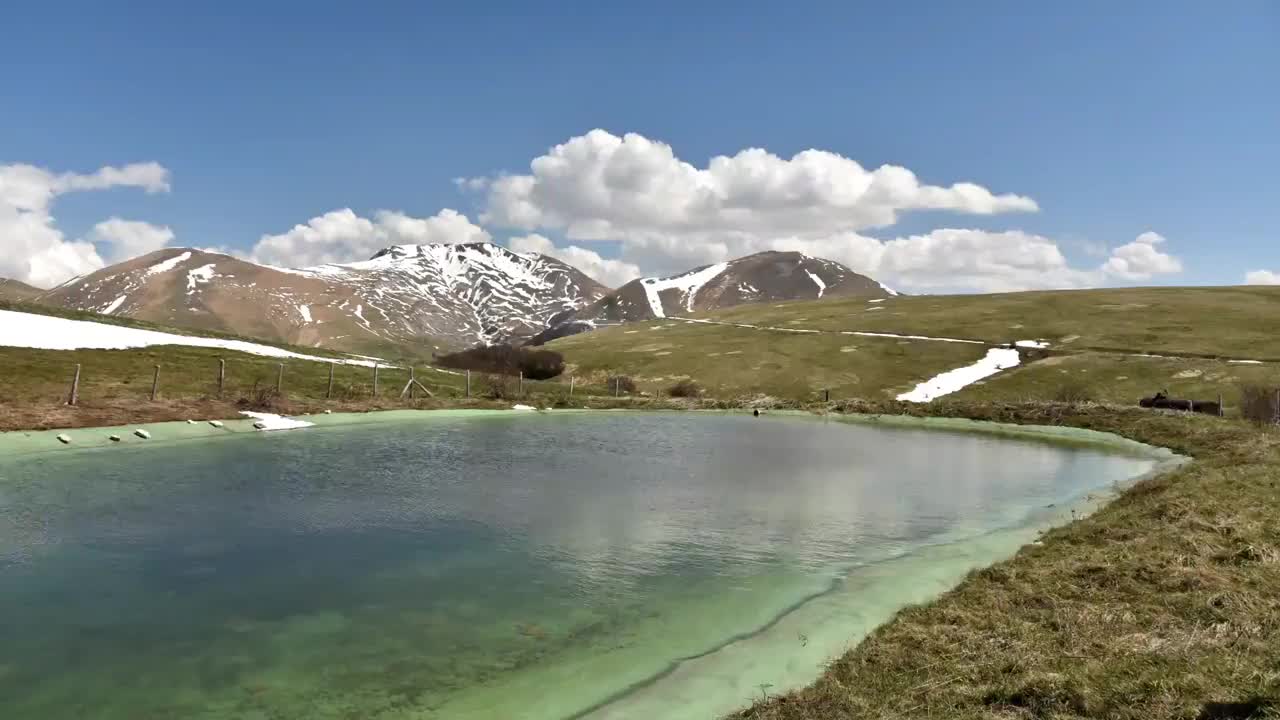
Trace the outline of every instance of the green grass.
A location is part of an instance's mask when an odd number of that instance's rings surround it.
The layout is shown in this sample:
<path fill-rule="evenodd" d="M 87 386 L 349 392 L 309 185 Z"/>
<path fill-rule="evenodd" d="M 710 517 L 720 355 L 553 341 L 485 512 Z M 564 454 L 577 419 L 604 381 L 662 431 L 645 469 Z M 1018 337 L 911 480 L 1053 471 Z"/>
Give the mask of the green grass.
<path fill-rule="evenodd" d="M 599 383 L 613 373 L 633 377 L 642 391 L 655 395 L 666 391 L 682 378 L 690 377 L 717 398 L 761 393 L 789 399 L 813 399 L 829 388 L 833 398 L 862 397 L 881 398 L 911 389 L 917 383 L 950 368 L 974 362 L 985 354 L 983 346 L 820 334 L 785 333 L 671 321 L 658 321 L 613 327 L 553 341 L 547 348 L 564 354 L 570 373 Z"/>
<path fill-rule="evenodd" d="M 1257 365 L 1237 364 L 1205 359 L 1153 358 L 1097 353 L 1051 356 L 1002 373 L 981 384 L 972 385 L 955 394 L 954 399 L 973 401 L 1016 401 L 1057 399 L 1060 389 L 1074 386 L 1085 389 L 1090 400 L 1118 404 L 1135 404 L 1139 399 L 1166 388 L 1171 396 L 1216 401 L 1220 393 L 1229 411 L 1238 406 L 1240 386 L 1247 385 L 1280 386 L 1280 368 L 1270 364 Z"/>
<path fill-rule="evenodd" d="M 704 315 L 717 320 L 775 326 L 835 330 L 864 330 L 978 339 L 997 343 L 1020 339 L 1046 338 L 1062 349 L 1094 349 L 1280 360 L 1280 287 L 1233 287 L 1137 288 L 971 295 L 900 297 L 873 304 L 860 299 L 844 298 L 770 305 L 744 305 Z"/>
<path fill-rule="evenodd" d="M 1196 461 L 1170 475 L 1144 481 L 1090 517 L 1052 531 L 1008 561 L 974 573 L 935 602 L 906 609 L 830 665 L 822 677 L 807 689 L 764 700 L 732 717 L 759 720 L 850 720 L 857 718 L 1115 718 L 1119 720 L 1280 717 L 1280 432 L 1235 421 L 1098 407 L 940 403 L 932 406 L 880 406 L 853 403 L 842 409 L 959 416 L 1008 422 L 1075 426 L 1111 432 L 1194 455 Z"/>

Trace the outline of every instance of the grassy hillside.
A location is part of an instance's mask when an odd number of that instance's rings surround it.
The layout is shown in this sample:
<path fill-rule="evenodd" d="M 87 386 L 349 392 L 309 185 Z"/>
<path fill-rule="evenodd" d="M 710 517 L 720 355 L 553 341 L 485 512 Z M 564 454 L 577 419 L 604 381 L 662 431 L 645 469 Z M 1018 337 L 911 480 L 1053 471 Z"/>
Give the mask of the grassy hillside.
<path fill-rule="evenodd" d="M 705 316 L 718 320 L 775 326 L 835 330 L 864 330 L 978 339 L 993 342 L 1045 338 L 1061 349 L 1187 354 L 1280 360 L 1280 287 L 1251 286 L 1203 288 L 1137 288 L 971 295 L 898 297 L 875 304 L 853 298 L 759 306 L 741 306 Z"/>
<path fill-rule="evenodd" d="M 572 374 L 600 383 L 613 373 L 631 376 L 645 393 L 660 394 L 681 378 L 691 377 L 713 395 L 724 397 L 761 393 L 799 400 L 816 399 L 824 389 L 830 389 L 833 397 L 882 397 L 911 389 L 917 383 L 953 367 L 971 363 L 985 355 L 985 348 L 978 345 L 856 337 L 828 334 L 786 333 L 668 321 L 655 321 L 622 325 L 549 342 L 548 348 L 564 354 Z"/>
<path fill-rule="evenodd" d="M 761 392 L 791 399 L 809 399 L 820 388 L 830 386 L 834 397 L 884 398 L 940 372 L 972 362 L 984 353 L 983 346 L 846 335 L 849 330 L 975 339 L 991 343 L 1044 338 L 1052 344 L 1047 352 L 1025 355 L 1023 365 L 962 390 L 956 399 L 1014 401 L 1074 398 L 1127 404 L 1162 388 L 1174 395 L 1210 400 L 1222 394 L 1227 406 L 1235 405 L 1241 384 L 1280 385 L 1280 363 L 1238 364 L 1211 357 L 1280 360 L 1280 288 L 1244 287 L 1240 288 L 1140 288 L 966 296 L 897 297 L 879 302 L 837 298 L 819 301 L 742 306 L 696 316 L 711 321 L 759 326 L 754 328 L 670 320 L 610 328 L 554 341 L 547 347 L 564 353 L 569 364 L 585 374 L 621 373 L 638 376 L 650 389 L 659 389 L 676 377 L 689 376 L 720 395 Z M 782 332 L 766 328 L 819 331 L 812 333 Z M 1139 354 L 1168 354 L 1180 357 L 1143 357 Z"/>
<path fill-rule="evenodd" d="M 408 378 L 408 362 L 396 360 L 397 367 L 380 367 L 378 395 L 373 394 L 373 369 L 365 367 L 332 364 L 334 383 L 329 391 L 330 362 L 267 357 L 214 348 L 166 345 L 135 349 L 66 351 L 0 347 L 0 367 L 4 367 L 4 381 L 0 399 L 0 430 L 106 425 L 130 422 L 232 416 L 241 409 L 253 408 L 286 412 L 315 412 L 323 409 L 363 410 L 387 407 L 422 406 L 422 402 L 401 401 L 399 395 Z M 521 396 L 517 379 L 501 379 L 475 374 L 471 392 L 476 403 L 488 399 L 501 400 L 507 406 L 519 398 L 534 404 L 565 403 L 569 387 L 559 382 L 526 382 Z M 1 308 L 174 333 L 250 340 L 216 333 L 195 333 L 123 318 L 106 317 L 75 311 L 0 303 Z M 416 361 L 416 376 L 439 400 L 457 403 L 465 399 L 465 377 Z M 81 366 L 78 405 L 73 408 L 66 405 L 76 364 Z M 576 386 L 577 397 L 607 394 L 604 387 L 582 382 Z M 342 357 L 316 349 L 273 344 L 296 352 L 321 357 Z M 219 360 L 227 362 L 223 392 L 219 396 L 217 383 Z M 151 387 L 156 365 L 160 366 L 158 398 L 151 401 Z M 285 367 L 280 396 L 273 392 L 281 363 Z"/>

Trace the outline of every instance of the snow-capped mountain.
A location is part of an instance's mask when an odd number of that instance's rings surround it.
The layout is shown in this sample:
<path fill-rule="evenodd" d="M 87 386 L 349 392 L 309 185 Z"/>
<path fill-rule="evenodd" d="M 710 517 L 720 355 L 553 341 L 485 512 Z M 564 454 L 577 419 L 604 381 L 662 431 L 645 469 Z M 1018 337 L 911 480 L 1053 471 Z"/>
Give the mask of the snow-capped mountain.
<path fill-rule="evenodd" d="M 386 248 L 367 261 L 293 269 L 262 266 L 229 256 L 192 249 L 166 249 L 103 269 L 54 289 L 42 298 L 43 302 L 108 314 L 117 314 L 173 325 L 220 330 L 272 340 L 370 353 L 410 349 L 418 354 L 525 338 L 609 293 L 607 288 L 566 263 L 538 254 L 517 253 L 489 243 L 449 245 L 402 245 Z"/>
<path fill-rule="evenodd" d="M 870 278 L 861 275 L 838 263 L 795 252 L 769 251 L 663 278 L 642 278 L 634 280 L 563 320 L 559 332 L 554 328 L 541 339 L 553 334 L 559 336 L 589 328 L 592 324 L 637 321 L 705 311 L 747 303 L 823 298 L 833 296 L 864 295 L 871 298 L 886 297 L 897 293 Z"/>

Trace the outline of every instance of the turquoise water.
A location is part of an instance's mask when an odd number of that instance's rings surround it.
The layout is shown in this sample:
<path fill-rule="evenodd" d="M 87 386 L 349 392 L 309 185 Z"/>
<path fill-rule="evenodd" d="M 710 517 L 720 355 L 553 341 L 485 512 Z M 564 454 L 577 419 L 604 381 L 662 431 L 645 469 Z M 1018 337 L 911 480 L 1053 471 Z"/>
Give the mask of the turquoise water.
<path fill-rule="evenodd" d="M 422 718 L 711 717 L 759 692 L 754 677 L 771 692 L 813 677 L 822 662 L 896 606 L 945 587 L 966 567 L 998 558 L 1025 541 L 1043 511 L 1150 469 L 1155 461 L 1096 450 L 970 434 L 857 426 L 808 419 L 686 414 L 508 414 L 313 428 L 161 445 L 50 453 L 0 462 L 0 718 L 398 719 Z"/>

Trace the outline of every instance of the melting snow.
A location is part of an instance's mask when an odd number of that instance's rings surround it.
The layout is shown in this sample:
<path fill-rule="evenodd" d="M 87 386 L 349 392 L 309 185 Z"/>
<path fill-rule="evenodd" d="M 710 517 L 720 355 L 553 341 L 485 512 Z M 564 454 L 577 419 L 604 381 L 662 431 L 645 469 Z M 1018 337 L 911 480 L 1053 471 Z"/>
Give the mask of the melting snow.
<path fill-rule="evenodd" d="M 1019 340 L 1014 344 L 1018 347 L 1041 349 L 1049 347 L 1049 343 L 1046 341 L 1024 340 Z"/>
<path fill-rule="evenodd" d="M 336 359 L 307 355 L 271 346 L 237 340 L 180 335 L 171 333 L 12 311 L 0 310 L 0 346 L 63 350 L 86 349 L 122 349 L 166 345 L 178 345 L 198 347 L 215 347 L 262 356 L 297 359 L 372 367 L 375 361 L 356 359 Z"/>
<path fill-rule="evenodd" d="M 289 430 L 315 426 L 314 423 L 289 418 L 277 414 L 242 411 L 241 414 L 258 420 L 253 424 L 257 429 L 265 431 L 284 430 Z"/>
<path fill-rule="evenodd" d="M 817 297 L 820 299 L 823 295 L 827 286 L 820 277 L 806 269 L 803 270 L 815 284 L 818 288 L 818 293 Z"/>
<path fill-rule="evenodd" d="M 297 306 L 299 313 L 302 317 L 306 323 L 312 323 L 313 321 L 309 308 L 310 307 L 304 304 Z"/>
<path fill-rule="evenodd" d="M 973 383 L 995 374 L 1002 370 L 1018 366 L 1021 361 L 1017 350 L 1005 348 L 991 348 L 983 358 L 973 364 L 945 372 L 917 385 L 913 390 L 898 395 L 896 399 L 903 402 L 926 403 L 942 396 L 956 392 Z"/>
<path fill-rule="evenodd" d="M 110 315 L 120 307 L 126 300 L 128 296 L 122 295 L 114 300 L 100 312 L 104 315 Z"/>
<path fill-rule="evenodd" d="M 1229 360 L 1228 362 L 1231 364 L 1240 364 L 1259 365 L 1263 364 L 1262 361 L 1254 360 Z"/>
<path fill-rule="evenodd" d="M 216 276 L 214 271 L 215 263 L 210 263 L 187 272 L 187 295 L 193 294 L 200 284 L 207 283 Z"/>
<path fill-rule="evenodd" d="M 149 276 L 169 271 L 173 269 L 183 262 L 191 257 L 191 251 L 184 251 L 184 252 L 150 267 L 146 271 L 145 275 Z"/>
<path fill-rule="evenodd" d="M 895 296 L 899 295 L 899 293 L 882 283 L 877 281 L 878 286 L 890 295 Z"/>
<path fill-rule="evenodd" d="M 684 292 L 685 307 L 686 311 L 691 311 L 696 294 L 702 287 L 727 269 L 729 263 L 722 263 L 670 278 L 646 278 L 641 281 L 651 310 L 658 319 L 666 317 L 660 296 L 661 292 L 670 289 L 676 289 Z"/>
<path fill-rule="evenodd" d="M 879 298 L 877 299 L 872 299 L 867 302 L 871 303 L 880 303 L 884 301 L 884 298 Z"/>
<path fill-rule="evenodd" d="M 537 409 L 533 407 L 528 405 L 522 404 L 517 404 L 512 406 L 512 410 L 526 411 L 530 411 Z"/>

